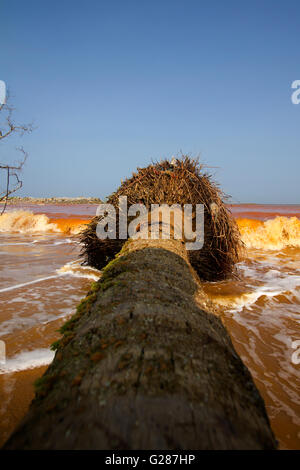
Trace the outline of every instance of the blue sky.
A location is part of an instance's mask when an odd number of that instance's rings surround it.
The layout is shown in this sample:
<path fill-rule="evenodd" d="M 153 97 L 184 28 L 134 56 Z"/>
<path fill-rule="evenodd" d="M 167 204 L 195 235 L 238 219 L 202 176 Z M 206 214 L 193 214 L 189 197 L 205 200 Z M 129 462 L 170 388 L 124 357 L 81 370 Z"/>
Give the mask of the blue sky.
<path fill-rule="evenodd" d="M 224 190 L 231 195 L 234 202 L 299 203 L 300 143 L 300 106 L 291 103 L 291 83 L 300 77 L 299 29 L 300 1 L 212 1 L 175 0 L 45 1 L 27 1 L 1 0 L 1 48 L 0 79 L 5 81 L 12 94 L 18 120 L 26 122 L 34 120 L 37 128 L 30 136 L 0 144 L 0 161 L 16 158 L 13 148 L 21 143 L 30 154 L 23 173 L 24 186 L 19 194 L 35 196 L 106 196 L 118 186 L 121 179 L 131 174 L 137 166 L 144 166 L 154 160 L 175 155 L 181 151 L 201 158 L 209 166 Z"/>

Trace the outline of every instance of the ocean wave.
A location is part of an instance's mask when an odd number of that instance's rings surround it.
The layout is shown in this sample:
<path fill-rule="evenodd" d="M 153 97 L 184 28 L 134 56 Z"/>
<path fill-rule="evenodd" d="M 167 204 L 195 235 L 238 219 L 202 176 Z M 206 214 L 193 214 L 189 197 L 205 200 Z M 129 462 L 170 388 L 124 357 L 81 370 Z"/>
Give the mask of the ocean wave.
<path fill-rule="evenodd" d="M 230 312 L 239 312 L 246 308 L 251 310 L 251 306 L 255 304 L 260 297 L 264 296 L 269 297 L 273 297 L 281 293 L 278 291 L 268 291 L 264 288 L 258 289 L 252 292 L 245 293 L 239 296 L 227 296 L 221 297 L 223 296 L 217 296 L 213 298 L 213 302 L 226 308 Z"/>
<path fill-rule="evenodd" d="M 249 248 L 272 250 L 282 249 L 286 247 L 300 247 L 300 220 L 296 217 L 277 216 L 277 217 L 263 221 L 255 219 L 241 218 L 237 219 L 238 226 L 244 243 Z M 5 233 L 5 232 L 29 234 L 40 233 L 62 233 L 68 235 L 74 235 L 79 233 L 89 221 L 85 219 L 70 218 L 52 219 L 45 214 L 35 214 L 29 211 L 21 210 L 18 210 L 4 213 L 0 218 L 0 232 Z M 55 244 L 71 243 L 73 241 L 68 239 L 65 241 L 57 240 Z M 29 243 L 27 242 L 19 242 L 14 244 Z"/>
<path fill-rule="evenodd" d="M 249 310 L 260 300 L 269 303 L 273 301 L 282 302 L 283 297 L 288 301 L 293 298 L 292 304 L 300 301 L 300 276 L 298 271 L 292 271 L 284 272 L 280 271 L 266 261 L 258 261 L 252 262 L 249 266 L 249 260 L 237 264 L 240 275 L 240 280 L 238 284 L 231 284 L 232 281 L 216 284 L 220 287 L 211 291 L 206 285 L 206 289 L 213 303 L 225 307 L 228 312 L 240 312 L 245 308 Z"/>
<path fill-rule="evenodd" d="M 96 281 L 101 277 L 101 271 L 98 270 L 89 266 L 83 266 L 76 260 L 77 261 L 73 261 L 66 264 L 56 271 L 59 275 L 70 275 L 75 277 L 79 277 L 89 279 Z"/>
<path fill-rule="evenodd" d="M 254 219 L 237 219 L 238 226 L 244 243 L 249 248 L 254 248 L 270 250 L 275 250 L 282 249 L 286 247 L 300 247 L 300 220 L 296 217 L 290 217 L 278 216 L 276 217 L 265 221 L 261 221 Z"/>
<path fill-rule="evenodd" d="M 0 232 L 6 232 L 29 233 L 52 232 L 58 232 L 60 231 L 56 224 L 51 223 L 49 218 L 44 214 L 33 214 L 32 212 L 21 210 L 16 211 L 8 212 L 3 214 L 0 218 Z"/>
<path fill-rule="evenodd" d="M 82 219 L 71 218 L 65 219 L 51 219 L 45 214 L 35 214 L 29 211 L 23 210 L 17 210 L 4 213 L 0 218 L 0 232 L 4 233 L 8 232 L 13 233 L 31 234 L 36 233 L 61 233 L 73 235 L 79 233 L 83 226 L 89 221 Z"/>

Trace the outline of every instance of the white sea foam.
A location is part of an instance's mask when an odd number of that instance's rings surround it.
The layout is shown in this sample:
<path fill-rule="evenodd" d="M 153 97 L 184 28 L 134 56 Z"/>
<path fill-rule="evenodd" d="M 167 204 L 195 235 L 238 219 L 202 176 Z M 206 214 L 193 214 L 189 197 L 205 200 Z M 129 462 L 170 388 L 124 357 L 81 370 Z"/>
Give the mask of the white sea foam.
<path fill-rule="evenodd" d="M 27 245 L 27 246 L 37 243 L 37 240 L 35 240 L 31 242 L 15 242 L 9 243 L 11 242 L 0 243 L 0 246 L 10 246 L 23 245 Z"/>
<path fill-rule="evenodd" d="M 96 281 L 101 277 L 101 271 L 98 270 L 89 266 L 83 266 L 77 262 L 80 260 L 76 260 L 66 264 L 62 267 L 55 271 L 60 275 L 70 275 L 76 277 L 84 278 L 89 279 Z"/>
<path fill-rule="evenodd" d="M 10 286 L 2 289 L 0 289 L 0 293 L 7 292 L 13 290 L 14 290 L 30 285 L 37 283 L 44 282 L 42 281 L 53 279 L 58 277 L 58 275 L 54 275 L 50 276 L 37 279 L 32 281 L 27 281 L 29 282 L 19 284 L 14 286 Z"/>
<path fill-rule="evenodd" d="M 75 241 L 68 238 L 66 239 L 65 239 L 61 241 L 55 241 L 54 244 L 55 246 L 59 245 L 66 244 L 74 243 Z"/>
<path fill-rule="evenodd" d="M 51 223 L 48 217 L 44 214 L 34 214 L 31 212 L 24 210 L 16 210 L 14 211 L 5 213 L 1 216 L 0 223 L 0 232 L 11 232 L 28 233 L 51 232 L 60 232 L 60 231 L 56 224 Z"/>
<path fill-rule="evenodd" d="M 291 271 L 286 272 L 280 271 L 277 269 L 269 269 L 266 271 L 260 271 L 261 266 L 265 267 L 267 263 L 261 262 L 252 267 L 247 265 L 248 264 L 242 263 L 240 264 L 239 268 L 246 278 L 250 278 L 252 280 L 259 280 L 264 285 L 259 288 L 265 292 L 276 293 L 275 295 L 287 292 L 291 292 L 296 295 L 298 294 L 296 289 L 300 286 L 300 276 L 297 271 L 289 272 Z"/>
<path fill-rule="evenodd" d="M 297 271 L 279 271 L 276 264 L 274 265 L 269 261 L 256 261 L 250 265 L 246 262 L 239 263 L 238 268 L 244 279 L 245 292 L 234 296 L 220 295 L 215 296 L 212 300 L 217 304 L 225 307 L 230 312 L 240 312 L 245 308 L 251 310 L 252 306 L 262 297 L 271 299 L 279 295 L 285 295 L 288 297 L 294 296 L 295 299 L 300 299 L 300 276 Z"/>
<path fill-rule="evenodd" d="M 10 358 L 6 359 L 5 364 L 0 364 L 0 374 L 15 372 L 30 369 L 47 365 L 53 360 L 55 353 L 49 349 L 45 348 L 29 351 L 24 351 Z"/>
<path fill-rule="evenodd" d="M 243 310 L 243 308 L 246 308 L 251 309 L 251 306 L 256 303 L 258 299 L 264 296 L 271 298 L 278 295 L 282 293 L 281 291 L 268 291 L 265 287 L 261 287 L 263 288 L 258 289 L 253 292 L 248 293 L 241 295 L 243 296 L 238 297 L 233 301 L 231 305 L 233 307 L 228 311 L 232 311 L 234 312 Z"/>

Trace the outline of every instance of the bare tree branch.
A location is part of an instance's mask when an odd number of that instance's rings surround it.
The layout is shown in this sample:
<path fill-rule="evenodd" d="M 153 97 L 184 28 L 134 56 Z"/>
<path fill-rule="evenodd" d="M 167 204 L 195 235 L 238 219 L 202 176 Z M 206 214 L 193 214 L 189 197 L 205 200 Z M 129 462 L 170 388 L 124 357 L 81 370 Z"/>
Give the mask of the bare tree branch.
<path fill-rule="evenodd" d="M 0 171 L 4 172 L 5 176 L 5 188 L 2 193 L 0 189 L 0 203 L 4 201 L 4 205 L 0 215 L 2 215 L 6 208 L 9 196 L 21 188 L 23 183 L 20 178 L 20 174 L 28 155 L 22 147 L 16 149 L 21 152 L 23 156 L 21 160 L 16 164 L 10 164 L 0 163 Z M 0 118 L 2 118 L 0 122 L 0 142 L 12 135 L 18 134 L 22 136 L 26 133 L 32 132 L 33 128 L 33 124 L 16 124 L 13 119 L 13 113 L 14 109 L 8 102 L 8 96 L 6 102 L 0 105 Z"/>

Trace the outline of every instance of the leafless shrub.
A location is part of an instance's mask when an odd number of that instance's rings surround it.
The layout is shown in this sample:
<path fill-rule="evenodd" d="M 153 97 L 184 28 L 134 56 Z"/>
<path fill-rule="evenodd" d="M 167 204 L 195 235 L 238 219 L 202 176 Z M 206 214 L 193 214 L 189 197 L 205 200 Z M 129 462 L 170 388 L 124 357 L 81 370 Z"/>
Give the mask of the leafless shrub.
<path fill-rule="evenodd" d="M 18 147 L 16 150 L 20 152 L 22 156 L 16 164 L 9 164 L 0 162 L 0 175 L 3 175 L 3 180 L 1 177 L 0 203 L 4 203 L 0 215 L 2 215 L 6 208 L 9 196 L 21 188 L 23 183 L 20 174 L 28 155 L 26 151 L 22 147 Z M 9 103 L 9 96 L 8 96 L 5 103 L 0 104 L 0 144 L 7 141 L 11 136 L 18 135 L 22 136 L 26 133 L 32 132 L 33 128 L 32 124 L 17 124 L 13 118 L 14 108 Z"/>

